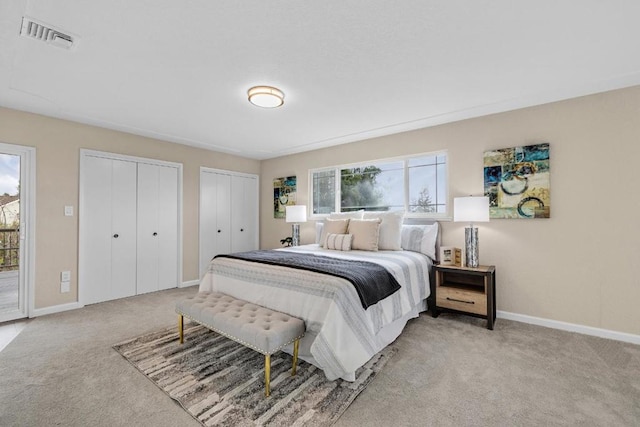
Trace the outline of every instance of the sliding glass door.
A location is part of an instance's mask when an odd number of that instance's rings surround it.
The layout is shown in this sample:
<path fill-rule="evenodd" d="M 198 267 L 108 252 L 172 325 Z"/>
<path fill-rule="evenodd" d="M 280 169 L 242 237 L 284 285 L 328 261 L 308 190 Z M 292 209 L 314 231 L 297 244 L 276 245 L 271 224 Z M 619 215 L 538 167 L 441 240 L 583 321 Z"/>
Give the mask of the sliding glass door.
<path fill-rule="evenodd" d="M 31 161 L 31 156 L 34 152 L 32 148 L 0 143 L 0 322 L 22 318 L 28 316 L 28 298 L 26 261 L 28 248 L 27 231 L 30 225 L 27 221 L 29 217 L 28 212 L 27 194 L 30 187 L 27 182 L 29 165 Z"/>

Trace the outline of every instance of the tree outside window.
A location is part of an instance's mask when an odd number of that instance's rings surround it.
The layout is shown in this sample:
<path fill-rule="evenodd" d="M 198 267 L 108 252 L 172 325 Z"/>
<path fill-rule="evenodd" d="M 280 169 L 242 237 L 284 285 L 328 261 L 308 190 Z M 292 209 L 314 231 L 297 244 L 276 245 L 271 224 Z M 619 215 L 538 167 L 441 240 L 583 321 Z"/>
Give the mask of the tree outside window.
<path fill-rule="evenodd" d="M 378 211 L 395 210 L 403 210 L 409 214 L 436 217 L 447 213 L 447 160 L 446 153 L 436 153 L 386 161 L 378 161 L 360 165 L 340 167 L 318 171 L 310 171 L 310 179 L 312 183 L 312 197 L 313 213 L 317 215 L 327 214 L 335 211 L 346 212 L 360 210 Z M 338 187 L 336 176 L 340 178 Z M 336 209 L 336 199 L 340 206 Z"/>

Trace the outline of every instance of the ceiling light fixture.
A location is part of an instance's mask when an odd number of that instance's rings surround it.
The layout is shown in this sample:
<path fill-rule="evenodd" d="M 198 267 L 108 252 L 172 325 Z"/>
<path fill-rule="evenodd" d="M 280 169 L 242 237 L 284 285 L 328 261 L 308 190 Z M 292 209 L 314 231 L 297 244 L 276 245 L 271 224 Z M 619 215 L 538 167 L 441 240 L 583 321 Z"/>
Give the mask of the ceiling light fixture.
<path fill-rule="evenodd" d="M 268 86 L 256 86 L 249 89 L 247 93 L 249 102 L 250 102 L 254 105 L 265 108 L 274 108 L 282 106 L 284 102 L 284 93 L 280 90 L 274 87 Z"/>

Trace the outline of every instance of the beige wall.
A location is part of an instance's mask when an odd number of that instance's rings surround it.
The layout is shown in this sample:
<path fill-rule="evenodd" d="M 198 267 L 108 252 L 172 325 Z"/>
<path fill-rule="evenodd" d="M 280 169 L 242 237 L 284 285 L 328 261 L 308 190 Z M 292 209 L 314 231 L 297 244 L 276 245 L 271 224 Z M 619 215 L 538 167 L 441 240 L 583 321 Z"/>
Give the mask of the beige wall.
<path fill-rule="evenodd" d="M 273 219 L 272 178 L 297 174 L 299 204 L 308 201 L 308 169 L 444 149 L 449 149 L 451 196 L 482 193 L 482 154 L 484 150 L 543 142 L 551 143 L 552 218 L 545 220 L 496 220 L 480 226 L 480 255 L 482 264 L 496 264 L 498 310 L 640 335 L 640 261 L 638 219 L 640 196 L 635 159 L 640 158 L 640 87 L 626 89 L 419 130 L 261 162 L 56 119 L 0 108 L 0 142 L 37 147 L 37 186 L 35 306 L 41 308 L 77 301 L 78 235 L 78 173 L 80 148 L 85 148 L 184 163 L 183 251 L 183 281 L 198 279 L 198 238 L 197 221 L 199 166 L 261 174 L 261 247 L 280 247 L 279 240 L 290 234 L 290 226 L 283 221 Z M 463 224 L 443 221 L 443 242 L 448 245 L 463 246 Z M 72 292 L 60 294 L 59 275 L 62 270 L 72 270 Z M 302 226 L 303 244 L 314 240 L 313 222 Z M 76 206 L 76 215 L 67 218 L 63 215 L 64 205 Z"/>
<path fill-rule="evenodd" d="M 79 153 L 82 148 L 183 163 L 183 281 L 198 280 L 198 211 L 199 167 L 203 166 L 249 173 L 259 173 L 260 162 L 231 155 L 204 150 L 61 120 L 0 108 L 0 142 L 36 147 L 36 184 L 36 243 L 35 308 L 41 308 L 77 301 L 78 242 Z M 60 273 L 64 270 L 72 270 L 71 293 L 60 293 Z M 64 205 L 72 205 L 76 208 L 74 217 L 64 217 Z"/>
<path fill-rule="evenodd" d="M 640 335 L 640 232 L 639 227 L 640 197 L 637 159 L 640 159 L 640 86 L 626 89 L 418 130 L 265 161 L 261 165 L 261 244 L 263 248 L 280 247 L 279 240 L 290 234 L 290 225 L 273 218 L 272 178 L 294 175 L 298 177 L 298 204 L 308 203 L 308 169 L 313 168 L 446 149 L 450 159 L 450 197 L 483 193 L 482 155 L 485 150 L 546 142 L 551 143 L 551 218 L 534 220 L 496 220 L 480 225 L 480 261 L 484 264 L 495 264 L 497 269 L 497 310 Z M 464 224 L 443 221 L 443 244 L 463 247 Z M 314 239 L 314 222 L 302 225 L 302 243 L 312 243 Z"/>

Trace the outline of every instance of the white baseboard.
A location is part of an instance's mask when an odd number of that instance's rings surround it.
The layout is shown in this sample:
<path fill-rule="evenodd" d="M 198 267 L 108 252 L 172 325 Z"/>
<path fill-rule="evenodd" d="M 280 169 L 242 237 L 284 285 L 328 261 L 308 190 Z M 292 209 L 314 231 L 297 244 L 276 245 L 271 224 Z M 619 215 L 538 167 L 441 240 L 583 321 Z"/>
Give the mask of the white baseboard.
<path fill-rule="evenodd" d="M 189 281 L 183 282 L 177 287 L 182 288 L 188 287 L 192 286 L 199 285 L 199 280 L 193 280 Z"/>
<path fill-rule="evenodd" d="M 37 308 L 32 310 L 32 311 L 29 315 L 30 318 L 51 314 L 82 308 L 84 305 L 77 302 L 73 302 L 71 303 L 63 304 L 41 308 Z"/>
<path fill-rule="evenodd" d="M 77 302 L 68 303 L 52 306 L 41 308 L 33 309 L 29 315 L 30 318 L 67 311 L 76 309 L 84 307 L 84 304 Z M 198 285 L 200 280 L 193 280 L 191 281 L 183 282 L 177 287 L 181 288 Z"/>
<path fill-rule="evenodd" d="M 546 327 L 593 336 L 621 341 L 630 343 L 640 345 L 640 335 L 637 335 L 609 330 L 575 324 L 525 315 L 502 311 L 497 311 L 497 317 L 500 318 Z"/>

